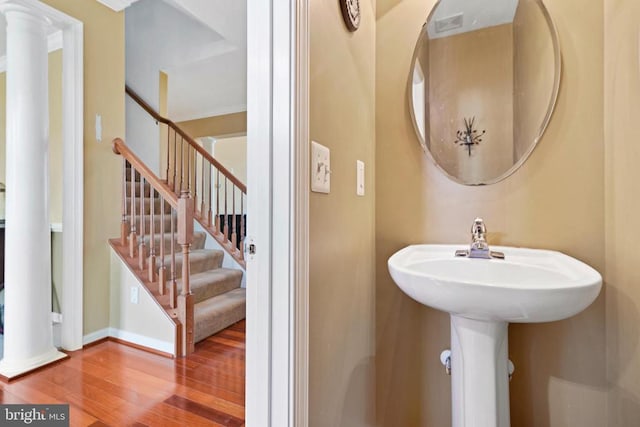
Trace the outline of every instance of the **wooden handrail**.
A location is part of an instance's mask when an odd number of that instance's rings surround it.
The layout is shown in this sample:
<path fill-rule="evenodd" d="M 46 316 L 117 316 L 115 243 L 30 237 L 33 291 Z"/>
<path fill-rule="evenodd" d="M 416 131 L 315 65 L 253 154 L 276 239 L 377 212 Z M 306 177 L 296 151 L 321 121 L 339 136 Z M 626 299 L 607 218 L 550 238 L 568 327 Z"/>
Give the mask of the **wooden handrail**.
<path fill-rule="evenodd" d="M 113 149 L 114 153 L 120 155 L 128 161 L 136 171 L 140 173 L 146 180 L 172 207 L 177 208 L 178 206 L 178 196 L 173 192 L 171 188 L 153 173 L 133 152 L 129 149 L 121 138 L 115 138 L 113 141 Z"/>
<path fill-rule="evenodd" d="M 240 190 L 245 194 L 247 193 L 246 185 L 243 183 L 204 149 L 190 136 L 171 120 L 160 115 L 134 91 L 129 86 L 125 86 L 125 92 L 139 105 L 157 121 L 165 124 L 171 128 L 185 140 L 190 145 L 226 177 Z"/>

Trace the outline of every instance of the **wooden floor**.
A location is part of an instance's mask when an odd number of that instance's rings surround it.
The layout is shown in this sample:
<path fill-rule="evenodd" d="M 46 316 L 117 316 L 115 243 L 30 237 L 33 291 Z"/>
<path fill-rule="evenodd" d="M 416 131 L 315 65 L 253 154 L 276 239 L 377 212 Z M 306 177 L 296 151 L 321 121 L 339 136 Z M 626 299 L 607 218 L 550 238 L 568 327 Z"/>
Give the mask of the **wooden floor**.
<path fill-rule="evenodd" d="M 195 353 L 183 359 L 170 359 L 109 341 L 72 353 L 69 359 L 10 383 L 0 383 L 0 402 L 40 404 L 69 403 L 71 426 L 212 426 L 224 426 L 239 427 L 244 426 L 245 369 L 245 322 L 242 321 L 196 345 Z"/>

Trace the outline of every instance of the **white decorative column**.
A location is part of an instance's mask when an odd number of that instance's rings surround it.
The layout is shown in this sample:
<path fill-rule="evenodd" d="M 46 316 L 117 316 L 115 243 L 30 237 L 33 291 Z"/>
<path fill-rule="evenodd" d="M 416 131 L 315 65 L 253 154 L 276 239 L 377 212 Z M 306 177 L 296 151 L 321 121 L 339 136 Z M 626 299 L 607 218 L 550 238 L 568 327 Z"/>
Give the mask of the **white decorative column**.
<path fill-rule="evenodd" d="M 46 28 L 50 24 L 45 17 L 23 6 L 7 1 L 0 8 L 7 21 L 7 88 L 6 107 L 7 115 L 6 154 L 6 227 L 5 254 L 5 320 L 4 357 L 0 362 L 0 375 L 11 378 L 65 357 L 53 346 L 51 312 L 51 260 L 48 191 L 48 56 Z"/>

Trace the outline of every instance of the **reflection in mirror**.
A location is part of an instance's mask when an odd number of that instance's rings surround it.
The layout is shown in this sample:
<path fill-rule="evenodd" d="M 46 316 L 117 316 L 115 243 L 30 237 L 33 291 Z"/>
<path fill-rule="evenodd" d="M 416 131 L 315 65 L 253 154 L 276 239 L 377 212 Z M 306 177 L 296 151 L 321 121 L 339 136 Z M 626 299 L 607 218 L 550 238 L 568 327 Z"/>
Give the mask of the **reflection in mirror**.
<path fill-rule="evenodd" d="M 560 55 L 557 34 L 546 9 L 540 0 L 440 0 L 434 8 L 422 30 L 415 49 L 411 72 L 409 98 L 416 133 L 427 155 L 452 179 L 463 184 L 478 185 L 498 182 L 513 173 L 529 156 L 548 124 L 557 96 L 560 78 Z"/>

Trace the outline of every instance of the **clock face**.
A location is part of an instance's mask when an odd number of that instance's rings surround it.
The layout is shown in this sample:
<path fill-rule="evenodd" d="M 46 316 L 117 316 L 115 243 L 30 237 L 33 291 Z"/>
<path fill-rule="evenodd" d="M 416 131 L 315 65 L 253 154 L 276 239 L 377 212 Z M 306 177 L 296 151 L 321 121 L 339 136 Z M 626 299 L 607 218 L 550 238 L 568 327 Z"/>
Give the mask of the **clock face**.
<path fill-rule="evenodd" d="M 341 8 L 344 20 L 349 30 L 353 32 L 357 30 L 360 24 L 361 16 L 360 11 L 359 0 L 340 0 Z"/>

